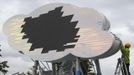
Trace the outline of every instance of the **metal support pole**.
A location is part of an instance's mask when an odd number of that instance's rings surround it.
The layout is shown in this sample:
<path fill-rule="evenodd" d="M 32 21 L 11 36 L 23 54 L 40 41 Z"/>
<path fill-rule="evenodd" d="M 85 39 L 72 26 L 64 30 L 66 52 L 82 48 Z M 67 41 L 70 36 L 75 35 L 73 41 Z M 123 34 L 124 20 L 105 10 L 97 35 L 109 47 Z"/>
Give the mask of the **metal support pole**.
<path fill-rule="evenodd" d="M 42 61 L 40 61 L 41 63 L 47 71 L 51 70 L 47 68 Z"/>
<path fill-rule="evenodd" d="M 75 62 L 76 67 L 75 65 L 76 70 L 75 75 L 84 75 L 83 72 L 82 68 L 81 70 L 80 59 L 78 58 L 76 58 L 76 64 Z"/>
<path fill-rule="evenodd" d="M 35 61 L 34 62 L 34 66 L 33 73 L 34 75 L 38 75 L 37 71 L 39 63 L 37 60 Z"/>
<path fill-rule="evenodd" d="M 99 59 L 98 59 L 94 60 L 94 61 L 96 65 L 97 75 L 102 75 L 100 66 Z"/>
<path fill-rule="evenodd" d="M 80 73 L 80 69 L 79 60 L 80 59 L 76 58 L 76 70 L 75 74 L 78 75 L 82 75 Z"/>
<path fill-rule="evenodd" d="M 48 69 L 51 70 L 50 66 L 49 66 L 48 62 L 46 62 Z"/>
<path fill-rule="evenodd" d="M 56 64 L 54 63 L 52 63 L 52 67 L 53 75 L 57 75 L 56 68 Z"/>

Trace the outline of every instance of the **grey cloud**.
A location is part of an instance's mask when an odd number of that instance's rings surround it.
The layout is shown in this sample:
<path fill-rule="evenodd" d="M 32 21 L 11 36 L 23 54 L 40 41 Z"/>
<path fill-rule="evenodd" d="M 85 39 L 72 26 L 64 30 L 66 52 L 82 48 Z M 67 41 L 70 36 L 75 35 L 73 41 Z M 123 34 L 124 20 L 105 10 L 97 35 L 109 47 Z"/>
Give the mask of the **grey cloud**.
<path fill-rule="evenodd" d="M 6 37 L 3 35 L 4 34 L 0 32 L 0 43 L 1 45 L 2 41 L 4 41 Z"/>
<path fill-rule="evenodd" d="M 134 46 L 134 39 L 133 41 L 134 36 L 130 36 L 131 35 L 133 35 L 134 29 L 134 22 L 133 24 L 134 17 L 133 12 L 134 14 L 134 0 L 33 0 L 35 1 L 29 0 L 0 0 L 0 31 L 2 28 L 2 26 L 6 20 L 12 16 L 19 14 L 27 14 L 34 10 L 35 9 L 41 6 L 51 2 L 58 2 L 67 3 L 84 7 L 94 8 L 101 12 L 110 20 L 111 26 L 112 27 L 111 30 L 115 31 L 117 33 L 121 34 L 122 37 L 127 37 L 131 38 L 131 39 Z M 16 62 L 14 62 L 17 56 L 18 57 L 22 58 L 21 60 L 19 59 L 16 60 L 21 62 L 20 63 L 24 65 L 29 60 L 26 56 L 26 58 L 16 52 L 5 44 L 4 46 L 6 47 L 4 51 L 5 58 L 9 58 L 6 60 L 9 60 L 11 62 L 12 66 L 10 70 L 13 68 L 12 72 L 10 72 L 8 73 L 13 73 L 13 71 L 17 69 L 18 71 L 25 70 L 23 69 L 27 67 L 24 66 L 24 68 L 20 68 L 18 69 L 19 65 L 16 65 Z M 101 60 L 101 64 L 103 75 L 113 75 L 114 69 L 115 71 L 116 62 L 116 58 L 117 58 L 121 55 L 118 53 L 115 55 L 114 55 L 111 57 L 104 59 Z M 134 69 L 134 62 L 133 58 L 134 54 L 134 49 L 132 49 L 131 56 L 132 63 L 130 67 L 131 67 L 131 74 L 134 74 L 133 67 Z M 129 29 L 128 31 L 124 30 L 130 34 L 128 34 L 120 33 L 124 31 L 123 30 L 119 31 L 118 30 L 124 27 L 130 28 Z M 6 40 L 4 36 L 0 36 L 0 41 L 5 40 Z M 112 61 L 113 58 L 114 60 L 114 62 L 110 62 Z M 130 25 L 126 24 L 129 23 L 130 23 Z M 5 41 L 2 42 L 2 43 L 3 44 Z M 30 60 L 29 63 L 31 64 Z M 10 75 L 12 74 L 7 74 Z M 128 36 L 126 35 L 130 35 Z M 13 9 L 10 9 L 11 8 Z M 130 30 L 132 31 L 129 31 Z M 15 64 L 12 64 L 13 63 Z"/>
<path fill-rule="evenodd" d="M 13 49 L 7 44 L 7 40 L 5 43 L 4 41 L 1 45 L 1 51 L 2 49 L 1 53 L 3 58 L 7 58 L 11 57 L 14 58 L 19 57 L 26 61 L 31 61 L 31 58 L 30 57 L 25 55 L 18 52 L 18 50 Z"/>
<path fill-rule="evenodd" d="M 8 65 L 10 66 L 8 69 L 9 73 L 8 71 L 7 75 L 10 75 L 17 72 L 25 72 L 29 70 L 30 70 L 30 67 L 31 69 L 34 63 L 31 61 L 26 61 L 20 57 L 5 57 L 0 60 L 3 60 L 8 61 Z M 25 65 L 26 65 L 26 66 L 25 67 Z"/>
<path fill-rule="evenodd" d="M 130 30 L 130 32 L 134 33 L 134 23 L 132 24 L 130 23 L 127 25 L 129 30 Z"/>
<path fill-rule="evenodd" d="M 2 51 L 1 51 L 2 57 L 6 58 L 5 57 L 21 57 L 27 60 L 27 59 L 30 59 L 30 57 L 26 56 L 18 52 L 18 51 L 12 48 L 8 44 L 6 36 L 4 34 L 0 34 L 0 44 L 1 46 L 0 48 Z M 26 59 L 27 58 L 27 59 Z"/>

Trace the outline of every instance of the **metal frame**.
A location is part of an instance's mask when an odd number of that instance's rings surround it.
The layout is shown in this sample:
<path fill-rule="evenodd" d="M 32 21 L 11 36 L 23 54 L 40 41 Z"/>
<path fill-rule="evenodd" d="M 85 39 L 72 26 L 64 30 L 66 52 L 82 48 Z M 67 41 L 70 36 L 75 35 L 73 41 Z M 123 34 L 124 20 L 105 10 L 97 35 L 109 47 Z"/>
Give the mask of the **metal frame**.
<path fill-rule="evenodd" d="M 117 64 L 116 69 L 114 75 L 120 75 L 121 72 L 123 74 L 121 75 L 129 75 L 126 67 L 125 63 L 122 58 L 119 58 Z M 124 66 L 123 67 L 123 65 L 124 65 Z M 124 68 L 125 68 L 125 69 L 124 70 Z M 126 71 L 126 74 L 125 73 Z"/>

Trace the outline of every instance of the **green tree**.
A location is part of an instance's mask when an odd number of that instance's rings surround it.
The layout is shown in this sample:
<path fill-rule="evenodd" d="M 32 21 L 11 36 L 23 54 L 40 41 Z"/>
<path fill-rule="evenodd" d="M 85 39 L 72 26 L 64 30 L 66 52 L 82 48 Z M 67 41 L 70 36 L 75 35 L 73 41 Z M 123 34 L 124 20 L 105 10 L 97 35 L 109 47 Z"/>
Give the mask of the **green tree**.
<path fill-rule="evenodd" d="M 1 71 L 4 75 L 9 71 L 7 70 L 5 69 L 10 67 L 7 65 L 7 63 L 9 61 L 0 61 L 0 73 Z M 2 56 L 0 52 L 0 54 L 1 58 Z M 1 48 L 0 51 L 1 52 Z M 1 46 L 1 45 L 0 44 L 0 46 Z"/>
<path fill-rule="evenodd" d="M 32 75 L 28 70 L 27 75 Z"/>

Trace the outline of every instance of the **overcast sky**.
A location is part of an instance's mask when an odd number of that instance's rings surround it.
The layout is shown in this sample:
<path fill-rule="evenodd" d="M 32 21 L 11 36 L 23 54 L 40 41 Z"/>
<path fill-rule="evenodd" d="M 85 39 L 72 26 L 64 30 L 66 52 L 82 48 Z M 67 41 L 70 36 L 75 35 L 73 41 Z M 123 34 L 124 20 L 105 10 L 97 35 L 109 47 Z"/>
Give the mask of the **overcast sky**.
<path fill-rule="evenodd" d="M 7 42 L 7 37 L 3 34 L 2 29 L 3 24 L 10 18 L 13 16 L 23 14 L 28 14 L 37 8 L 49 3 L 58 2 L 67 3 L 82 7 L 86 7 L 93 8 L 102 13 L 107 17 L 111 24 L 111 26 L 110 31 L 112 32 L 122 39 L 124 43 L 129 42 L 132 44 L 131 53 L 131 58 L 130 56 L 131 62 L 131 67 L 130 65 L 131 70 L 131 74 L 134 74 L 134 70 L 131 68 L 134 68 L 134 47 L 133 49 L 134 41 L 134 20 L 134 0 L 0 0 L 0 44 L 2 44 L 3 55 L 4 59 L 1 60 L 8 60 L 11 67 L 10 67 L 8 75 L 10 75 L 18 71 L 25 71 L 29 69 L 33 64 L 33 63 L 27 56 L 21 55 L 16 51 L 9 46 Z M 114 55 L 110 57 L 103 59 L 99 60 L 101 61 L 102 73 L 104 75 L 113 75 L 115 70 L 117 59 L 121 55 L 120 52 L 119 52 Z"/>

